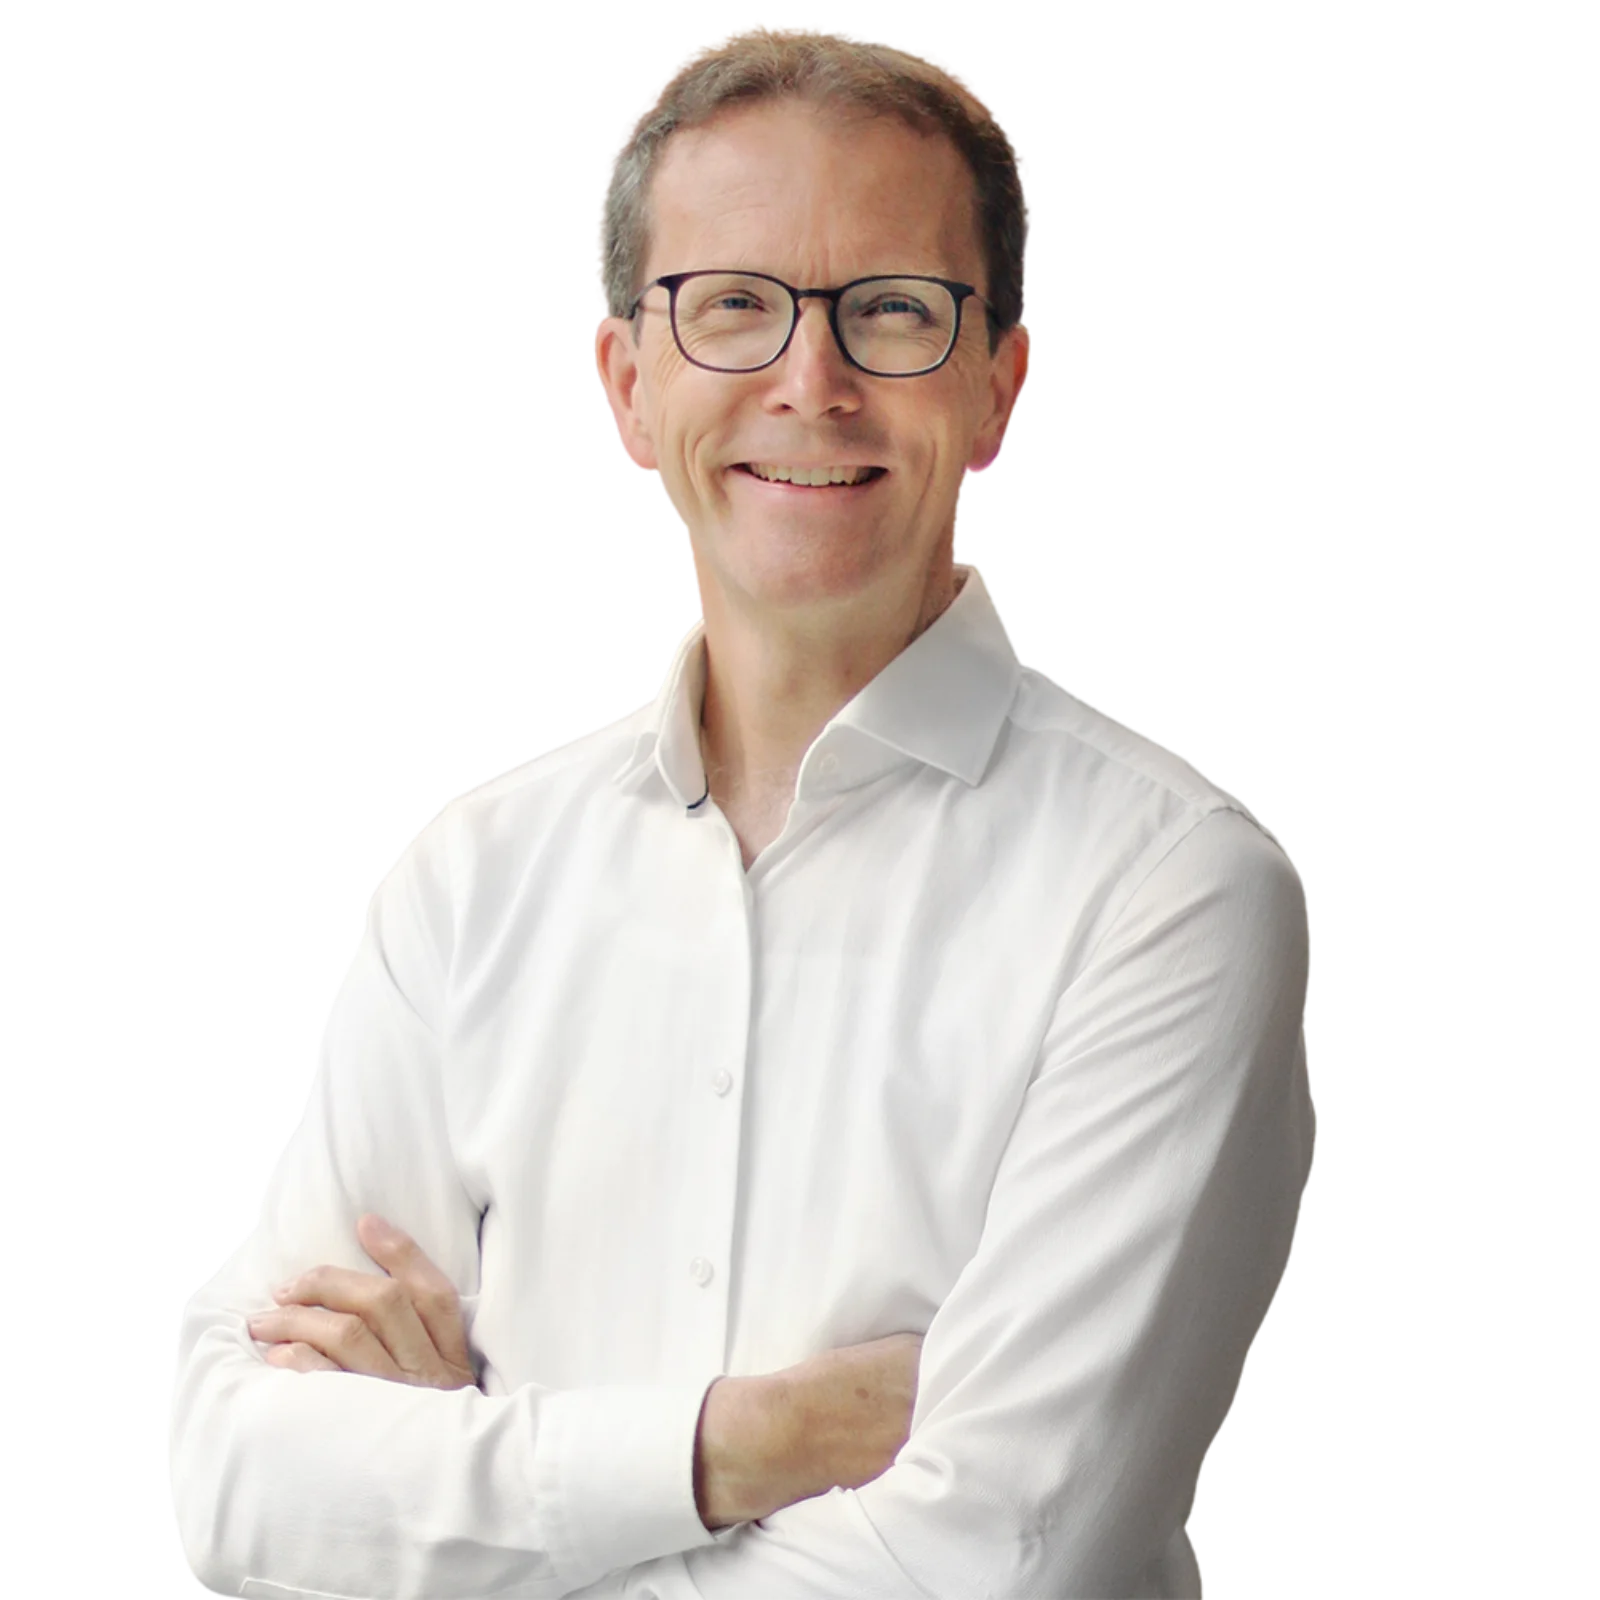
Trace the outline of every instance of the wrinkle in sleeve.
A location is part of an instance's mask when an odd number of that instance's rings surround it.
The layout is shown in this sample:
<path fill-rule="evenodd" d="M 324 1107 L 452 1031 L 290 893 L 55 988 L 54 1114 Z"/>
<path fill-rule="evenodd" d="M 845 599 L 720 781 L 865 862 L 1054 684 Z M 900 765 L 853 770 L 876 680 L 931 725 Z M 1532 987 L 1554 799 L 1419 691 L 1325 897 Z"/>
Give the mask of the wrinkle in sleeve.
<path fill-rule="evenodd" d="M 336 1596 L 347 1600 L 496 1595 L 518 1600 L 564 1595 L 606 1572 L 709 1540 L 692 1502 L 693 1441 L 705 1385 L 547 1390 L 531 1385 L 504 1396 L 418 1388 L 352 1373 L 297 1373 L 268 1366 L 246 1327 L 249 1314 L 272 1305 L 272 1287 L 318 1262 L 377 1272 L 356 1241 L 355 1220 L 370 1209 L 401 1225 L 456 1284 L 468 1309 L 477 1293 L 479 1207 L 458 1178 L 441 1089 L 439 1039 L 449 957 L 450 899 L 439 823 L 379 888 L 360 947 L 333 1009 L 309 1106 L 273 1174 L 254 1234 L 185 1308 L 172 1426 L 171 1470 L 181 1537 L 195 1573 L 217 1592 Z"/>
<path fill-rule="evenodd" d="M 686 1600 L 795 1600 L 820 1594 L 950 1600 L 1192 1595 L 1199 1586 L 1184 1528 L 1203 1455 L 1230 1405 L 1247 1351 L 1282 1274 L 1310 1161 L 1313 1128 L 1301 1028 L 1307 969 L 1306 919 L 1299 881 L 1280 849 L 1244 816 L 1223 810 L 1198 821 L 1148 872 L 1084 969 L 1061 996 L 994 1186 L 979 1247 L 926 1332 L 912 1434 L 892 1468 L 869 1485 L 803 1502 L 739 1531 L 738 1539 L 651 1568 L 651 1591 Z"/>

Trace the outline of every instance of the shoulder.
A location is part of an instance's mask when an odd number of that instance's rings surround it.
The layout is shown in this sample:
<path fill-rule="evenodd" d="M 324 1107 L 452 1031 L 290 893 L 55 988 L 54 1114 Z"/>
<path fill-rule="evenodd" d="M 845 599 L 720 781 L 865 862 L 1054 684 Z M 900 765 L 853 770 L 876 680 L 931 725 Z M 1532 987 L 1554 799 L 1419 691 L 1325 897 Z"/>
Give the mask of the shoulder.
<path fill-rule="evenodd" d="M 1126 789 L 1143 790 L 1154 803 L 1166 802 L 1201 814 L 1216 810 L 1234 810 L 1254 822 L 1250 808 L 1222 783 L 1208 775 L 1189 756 L 1096 705 L 1036 670 L 1022 670 L 1009 717 L 1022 745 L 1031 748 L 1035 758 L 1074 771 L 1093 772 L 1103 784 L 1116 782 Z"/>
<path fill-rule="evenodd" d="M 1032 873 L 1041 869 L 1085 905 L 1091 902 L 1113 918 L 1154 874 L 1151 891 L 1177 887 L 1186 899 L 1207 894 L 1206 885 L 1231 885 L 1235 897 L 1251 882 L 1283 906 L 1286 894 L 1302 896 L 1301 873 L 1286 849 L 1244 800 L 1187 756 L 1038 673 L 1023 670 L 990 773 L 1001 809 L 1013 822 L 1016 851 Z"/>
<path fill-rule="evenodd" d="M 638 750 L 640 705 L 622 715 L 537 749 L 500 768 L 473 776 L 452 791 L 399 843 L 384 877 L 397 877 L 409 886 L 423 886 L 450 899 L 450 885 L 469 886 L 486 878 L 505 880 L 516 872 L 519 858 L 561 832 L 563 822 L 600 811 L 619 797 L 618 777 Z"/>

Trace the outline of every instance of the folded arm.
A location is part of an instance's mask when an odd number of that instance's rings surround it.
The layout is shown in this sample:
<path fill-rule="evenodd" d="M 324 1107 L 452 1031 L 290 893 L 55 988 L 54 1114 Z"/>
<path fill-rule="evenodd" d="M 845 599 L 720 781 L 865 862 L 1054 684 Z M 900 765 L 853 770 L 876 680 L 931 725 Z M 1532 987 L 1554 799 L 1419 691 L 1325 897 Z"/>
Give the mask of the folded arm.
<path fill-rule="evenodd" d="M 437 828 L 420 842 L 375 896 L 366 936 L 334 1008 L 310 1105 L 275 1172 L 254 1235 L 187 1307 L 171 1436 L 173 1482 L 181 1534 L 192 1565 L 207 1586 L 231 1594 L 373 1597 L 502 1595 L 523 1600 L 564 1595 L 607 1571 L 711 1539 L 695 1509 L 693 1445 L 705 1391 L 715 1372 L 680 1386 L 609 1387 L 554 1391 L 531 1385 L 506 1395 L 368 1379 L 345 1372 L 284 1370 L 266 1361 L 248 1319 L 274 1307 L 274 1288 L 317 1265 L 373 1273 L 356 1231 L 359 1218 L 375 1211 L 403 1228 L 471 1306 L 478 1287 L 478 1205 L 459 1180 L 439 1077 L 439 1023 L 451 925 L 444 847 Z"/>
<path fill-rule="evenodd" d="M 825 1594 L 872 1600 L 970 1599 L 1192 1593 L 1193 1571 L 1183 1529 L 1203 1454 L 1229 1407 L 1245 1355 L 1286 1263 L 1313 1134 L 1300 1031 L 1306 971 L 1305 921 L 1299 883 L 1280 851 L 1244 818 L 1224 811 L 1205 819 L 1155 863 L 1088 964 L 1062 995 L 993 1190 L 981 1245 L 926 1332 L 913 1432 L 893 1467 L 872 1483 L 793 1505 L 711 1547 L 640 1567 L 627 1591 L 672 1600 L 807 1600 Z"/>

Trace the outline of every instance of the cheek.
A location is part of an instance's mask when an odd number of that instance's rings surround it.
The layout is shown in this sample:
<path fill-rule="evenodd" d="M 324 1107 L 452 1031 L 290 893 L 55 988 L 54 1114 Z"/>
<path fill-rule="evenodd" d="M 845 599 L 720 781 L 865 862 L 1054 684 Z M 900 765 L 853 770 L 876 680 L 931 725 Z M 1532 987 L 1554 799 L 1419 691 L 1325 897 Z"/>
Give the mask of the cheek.
<path fill-rule="evenodd" d="M 936 412 L 929 407 L 909 421 L 916 441 L 911 453 L 917 475 L 926 485 L 925 492 L 942 496 L 953 491 L 963 476 L 972 447 L 971 421 L 969 412 L 958 396 L 952 396 L 947 405 Z"/>
<path fill-rule="evenodd" d="M 728 396 L 707 387 L 703 381 L 707 376 L 687 363 L 673 350 L 657 357 L 648 370 L 647 411 L 651 436 L 658 448 L 661 472 L 678 480 L 688 479 L 702 485 L 718 477 L 719 441 L 726 432 Z"/>

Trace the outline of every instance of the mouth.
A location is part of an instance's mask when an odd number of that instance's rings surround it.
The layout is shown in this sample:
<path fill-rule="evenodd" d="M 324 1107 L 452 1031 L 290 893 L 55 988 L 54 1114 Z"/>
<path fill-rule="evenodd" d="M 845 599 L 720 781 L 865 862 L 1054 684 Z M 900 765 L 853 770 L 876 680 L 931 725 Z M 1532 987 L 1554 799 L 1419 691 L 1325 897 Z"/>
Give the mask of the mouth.
<path fill-rule="evenodd" d="M 763 483 L 808 491 L 842 491 L 864 488 L 886 475 L 886 469 L 879 466 L 839 466 L 795 467 L 779 463 L 738 463 L 733 470 L 752 477 Z"/>
<path fill-rule="evenodd" d="M 888 467 L 870 467 L 860 483 L 825 483 L 816 487 L 806 483 L 781 483 L 754 475 L 747 460 L 728 470 L 764 494 L 772 494 L 791 501 L 817 501 L 822 503 L 862 497 L 888 477 Z"/>

